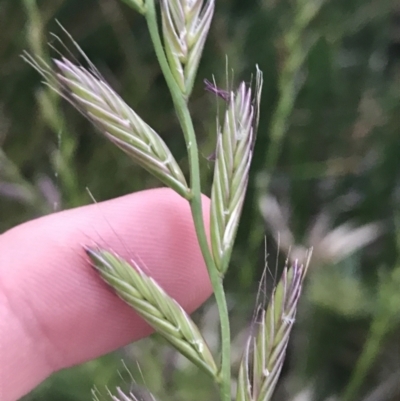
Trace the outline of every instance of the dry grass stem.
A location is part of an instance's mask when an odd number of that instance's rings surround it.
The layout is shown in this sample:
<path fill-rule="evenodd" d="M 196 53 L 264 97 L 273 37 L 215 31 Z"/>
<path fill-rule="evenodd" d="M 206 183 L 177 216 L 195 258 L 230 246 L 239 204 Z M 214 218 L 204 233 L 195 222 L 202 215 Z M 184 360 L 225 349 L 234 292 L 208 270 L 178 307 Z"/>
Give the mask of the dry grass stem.
<path fill-rule="evenodd" d="M 309 262 L 309 257 L 305 264 L 301 264 L 296 260 L 290 268 L 285 268 L 281 278 L 270 299 L 267 309 L 261 311 L 258 322 L 258 331 L 250 338 L 240 366 L 237 395 L 236 401 L 266 401 L 270 400 L 276 385 L 283 364 L 290 333 L 295 319 L 298 301 Z"/>
<path fill-rule="evenodd" d="M 115 290 L 119 297 L 127 303 L 161 335 L 186 357 L 214 378 L 217 373 L 217 368 L 212 355 L 204 339 L 196 326 L 189 316 L 177 302 L 173 299 L 150 277 L 143 272 L 138 265 L 133 262 L 135 269 L 128 263 L 115 254 L 99 249 L 87 249 L 87 253 L 93 262 L 95 268 L 106 282 Z"/>
<path fill-rule="evenodd" d="M 171 71 L 180 89 L 185 96 L 189 98 L 198 67 L 213 15 L 215 4 L 215 0 L 208 0 L 206 3 L 202 0 L 161 0 L 162 25 L 164 41 L 164 46 Z"/>
<path fill-rule="evenodd" d="M 128 154 L 133 160 L 158 178 L 166 185 L 172 188 L 185 198 L 189 198 L 189 190 L 184 176 L 179 166 L 167 146 L 157 133 L 136 114 L 123 100 L 104 80 L 99 74 L 90 72 L 83 67 L 75 65 L 65 58 L 54 61 L 59 73 L 54 74 L 51 67 L 42 60 L 35 60 L 29 55 L 25 55 L 25 59 L 39 71 L 48 85 L 58 92 L 58 87 L 62 88 L 60 94 L 64 97 L 95 125 L 108 139 Z"/>
<path fill-rule="evenodd" d="M 261 72 L 257 71 L 255 98 L 253 102 L 251 89 L 242 83 L 236 93 L 230 92 L 228 96 L 228 107 L 225 117 L 224 126 L 217 139 L 216 161 L 211 198 L 211 240 L 213 256 L 217 267 L 222 273 L 226 272 L 234 243 L 247 187 L 249 170 L 253 151 L 255 129 L 258 122 L 258 112 L 262 78 Z"/>

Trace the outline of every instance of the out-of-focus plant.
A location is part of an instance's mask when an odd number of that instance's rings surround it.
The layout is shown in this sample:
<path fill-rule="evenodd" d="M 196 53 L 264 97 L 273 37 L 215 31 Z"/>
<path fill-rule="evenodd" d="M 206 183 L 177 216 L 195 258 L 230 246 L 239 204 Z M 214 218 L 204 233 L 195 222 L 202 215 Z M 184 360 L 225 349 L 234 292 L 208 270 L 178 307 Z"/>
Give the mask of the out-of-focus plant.
<path fill-rule="evenodd" d="M 18 168 L 7 156 L 0 147 L 0 196 L 6 197 L 15 201 L 21 202 L 31 208 L 34 213 L 45 214 L 51 211 L 51 204 L 58 199 L 57 195 L 53 197 L 49 196 L 48 195 L 46 203 L 46 196 L 47 191 L 40 192 L 40 183 L 38 183 L 39 188 L 33 185 L 24 178 Z"/>
<path fill-rule="evenodd" d="M 304 67 L 305 62 L 309 53 L 319 38 L 318 34 L 309 28 L 324 4 L 325 0 L 297 0 L 293 3 L 290 23 L 285 24 L 281 38 L 277 45 L 278 80 L 277 84 L 278 96 L 273 114 L 270 119 L 268 145 L 266 154 L 264 158 L 263 172 L 258 181 L 258 193 L 255 198 L 256 204 L 257 198 L 268 191 L 271 178 L 281 154 L 285 135 L 289 126 L 290 118 L 293 112 L 298 93 L 302 88 L 306 78 Z M 259 226 L 251 231 L 249 242 L 253 250 L 257 249 L 263 238 L 263 231 Z"/>
<path fill-rule="evenodd" d="M 76 139 L 69 130 L 68 125 L 60 106 L 60 100 L 57 94 L 48 88 L 40 88 L 37 92 L 37 102 L 40 108 L 40 111 L 45 123 L 53 132 L 56 138 L 56 145 L 51 153 L 51 160 L 53 167 L 58 179 L 58 183 L 61 187 L 62 199 L 68 206 L 76 206 L 81 203 L 81 196 L 77 187 L 78 182 L 74 168 L 74 154 L 76 147 Z M 44 29 L 44 22 L 37 6 L 36 0 L 24 0 L 24 4 L 27 17 L 27 23 L 26 25 L 29 50 L 42 59 L 48 61 L 50 60 Z M 56 205 L 56 209 L 60 209 L 62 205 Z"/>
<path fill-rule="evenodd" d="M 278 202 L 271 196 L 264 196 L 260 201 L 260 209 L 267 224 L 271 230 L 282 251 L 292 258 L 301 258 L 309 247 L 313 248 L 313 262 L 309 268 L 314 272 L 311 276 L 308 291 L 308 300 L 315 307 L 322 307 L 344 317 L 361 318 L 369 317 L 371 321 L 369 331 L 361 352 L 354 369 L 340 399 L 347 401 L 356 400 L 366 381 L 369 373 L 382 349 L 389 334 L 399 326 L 400 287 L 399 266 L 388 272 L 383 270 L 380 275 L 376 294 L 372 294 L 362 282 L 355 271 L 351 274 L 343 274 L 338 267 L 340 263 L 366 246 L 377 240 L 384 232 L 382 223 L 371 223 L 355 228 L 348 224 L 344 224 L 328 232 L 331 216 L 326 212 L 319 215 L 314 224 L 310 229 L 304 245 L 296 245 L 293 235 L 288 225 L 289 218 L 282 209 Z M 311 341 L 303 351 L 304 355 L 311 354 L 313 345 Z M 313 325 L 310 317 L 308 321 L 309 326 Z"/>

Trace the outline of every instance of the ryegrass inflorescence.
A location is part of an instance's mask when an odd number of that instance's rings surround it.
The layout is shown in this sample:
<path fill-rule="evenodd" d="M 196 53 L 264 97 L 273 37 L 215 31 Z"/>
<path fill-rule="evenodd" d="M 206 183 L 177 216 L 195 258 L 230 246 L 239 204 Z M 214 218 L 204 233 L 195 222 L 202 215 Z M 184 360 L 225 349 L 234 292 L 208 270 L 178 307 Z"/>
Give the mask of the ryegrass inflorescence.
<path fill-rule="evenodd" d="M 127 154 L 136 162 L 182 196 L 189 202 L 198 239 L 210 277 L 219 312 L 221 335 L 221 363 L 217 363 L 198 328 L 183 308 L 162 289 L 157 282 L 134 261 L 129 263 L 111 251 L 95 248 L 85 249 L 100 277 L 128 304 L 162 336 L 182 354 L 211 376 L 219 387 L 222 401 L 231 401 L 230 329 L 227 305 L 223 285 L 223 277 L 228 268 L 247 188 L 250 167 L 258 124 L 262 81 L 262 73 L 257 69 L 254 88 L 242 82 L 236 90 L 212 90 L 216 93 L 223 93 L 227 103 L 224 120 L 218 132 L 214 176 L 211 193 L 210 245 L 208 244 L 202 215 L 199 158 L 193 122 L 187 106 L 213 15 L 215 0 L 160 0 L 162 34 L 158 31 L 157 15 L 154 0 L 123 0 L 146 17 L 154 48 L 173 100 L 174 107 L 187 144 L 190 172 L 189 184 L 173 155 L 159 135 L 130 108 L 89 62 L 90 70 L 74 64 L 65 58 L 54 60 L 52 65 L 42 59 L 25 54 L 25 58 L 44 78 L 46 83 L 79 110 L 103 135 Z M 274 291 L 267 309 L 262 309 L 257 333 L 250 337 L 240 368 L 237 401 L 266 401 L 270 399 L 281 369 L 286 348 L 307 266 L 296 262 L 293 266 L 286 268 L 278 285 Z M 119 391 L 119 396 L 126 401 L 132 398 Z"/>

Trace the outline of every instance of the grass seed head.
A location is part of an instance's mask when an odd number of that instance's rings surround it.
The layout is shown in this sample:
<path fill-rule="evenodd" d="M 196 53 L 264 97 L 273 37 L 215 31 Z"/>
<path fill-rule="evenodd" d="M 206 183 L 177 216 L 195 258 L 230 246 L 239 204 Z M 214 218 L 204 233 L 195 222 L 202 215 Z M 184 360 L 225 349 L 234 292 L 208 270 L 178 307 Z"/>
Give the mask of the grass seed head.
<path fill-rule="evenodd" d="M 91 72 L 80 66 L 76 65 L 64 58 L 54 61 L 56 72 L 53 72 L 53 68 L 41 60 L 37 60 L 29 55 L 25 55 L 25 59 L 38 70 L 40 74 L 44 77 L 47 84 L 65 98 L 96 126 L 103 135 L 129 155 L 133 160 L 155 176 L 168 186 L 172 188 L 185 198 L 189 198 L 189 189 L 185 178 L 179 166 L 169 149 L 159 135 L 132 110 L 126 103 L 105 81 L 98 73 Z"/>
<path fill-rule="evenodd" d="M 115 254 L 99 249 L 86 249 L 87 253 L 93 262 L 95 268 L 100 274 L 104 281 L 112 287 L 120 298 L 130 305 L 140 316 L 181 353 L 215 379 L 217 372 L 217 368 L 209 348 L 199 330 L 190 317 L 176 301 L 172 298 L 150 277 L 145 274 L 137 264 L 131 265 Z"/>
<path fill-rule="evenodd" d="M 223 126 L 217 138 L 216 161 L 211 197 L 211 241 L 213 256 L 217 267 L 222 273 L 226 271 L 231 252 L 233 247 L 247 187 L 249 171 L 255 138 L 255 130 L 258 123 L 258 112 L 262 80 L 262 75 L 258 70 L 254 98 L 252 94 L 252 89 L 243 82 L 236 92 L 230 92 L 228 96 L 225 92 L 224 96 L 228 98 L 228 105 Z"/>
<path fill-rule="evenodd" d="M 189 97 L 191 92 L 203 49 L 206 40 L 213 15 L 215 4 L 215 0 L 181 0 L 161 0 L 162 29 L 163 31 L 164 45 L 168 61 L 173 75 L 180 89 L 185 96 Z"/>
<path fill-rule="evenodd" d="M 257 332 L 250 337 L 240 366 L 236 401 L 270 401 L 277 383 L 283 364 L 290 333 L 295 319 L 297 307 L 303 283 L 309 262 L 309 257 L 304 265 L 296 260 L 290 268 L 286 267 L 277 286 L 273 292 L 266 310 L 262 310 L 257 322 Z"/>

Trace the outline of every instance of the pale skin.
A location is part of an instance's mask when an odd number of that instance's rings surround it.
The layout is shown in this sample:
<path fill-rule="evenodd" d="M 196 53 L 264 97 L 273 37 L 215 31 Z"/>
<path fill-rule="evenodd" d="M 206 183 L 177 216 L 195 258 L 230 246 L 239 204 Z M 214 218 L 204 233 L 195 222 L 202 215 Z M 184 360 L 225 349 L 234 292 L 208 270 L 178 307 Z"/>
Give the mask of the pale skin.
<path fill-rule="evenodd" d="M 212 291 L 208 276 L 196 239 L 188 203 L 169 189 L 157 189 L 133 194 L 109 201 L 57 213 L 20 225 L 0 235 L 0 400 L 5 401 L 15 401 L 27 393 L 54 372 L 92 359 L 148 335 L 152 331 L 133 311 L 111 292 L 91 267 L 83 247 L 96 244 L 115 251 L 126 259 L 135 259 L 173 297 L 190 313 L 209 297 Z M 203 197 L 203 206 L 205 222 L 208 231 L 209 200 Z"/>

